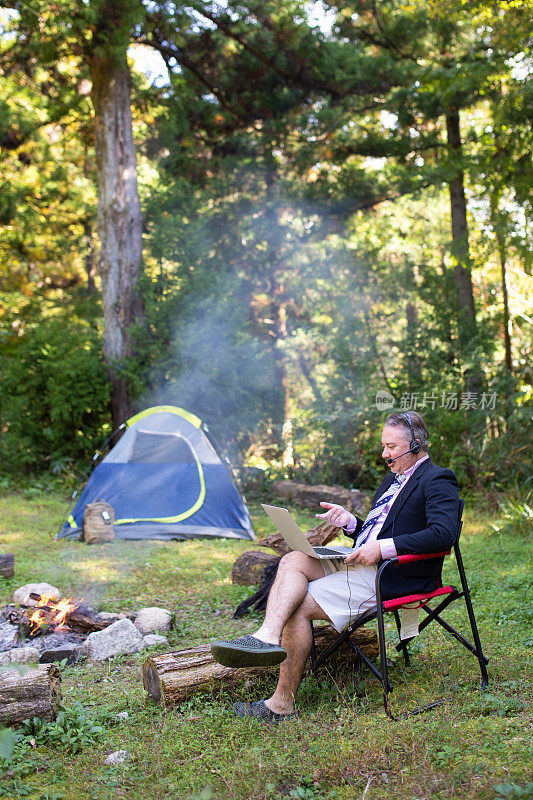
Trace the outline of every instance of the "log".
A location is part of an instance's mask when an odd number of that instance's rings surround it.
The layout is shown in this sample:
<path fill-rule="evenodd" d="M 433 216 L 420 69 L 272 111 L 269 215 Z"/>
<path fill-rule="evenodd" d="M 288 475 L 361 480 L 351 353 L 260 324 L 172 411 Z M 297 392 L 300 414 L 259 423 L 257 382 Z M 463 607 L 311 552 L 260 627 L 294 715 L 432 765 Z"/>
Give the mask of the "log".
<path fill-rule="evenodd" d="M 0 577 L 9 578 L 14 576 L 14 554 L 0 554 Z"/>
<path fill-rule="evenodd" d="M 231 576 L 232 582 L 237 585 L 260 585 L 265 568 L 276 562 L 280 556 L 256 551 L 246 551 L 237 558 L 232 567 Z"/>
<path fill-rule="evenodd" d="M 293 481 L 285 480 L 273 482 L 273 491 L 280 499 L 298 503 L 303 506 L 314 508 L 319 512 L 319 506 L 321 501 L 339 504 L 356 514 L 363 513 L 366 498 L 364 494 L 358 490 L 352 490 L 336 485 L 331 486 L 325 485 L 310 485 Z"/>
<path fill-rule="evenodd" d="M 54 664 L 42 664 L 35 668 L 19 670 L 9 667 L 0 668 L 0 725 L 14 725 L 19 724 L 28 719 L 35 717 L 45 720 L 54 720 L 61 700 L 60 684 L 61 680 L 61 674 L 59 668 Z"/>
<path fill-rule="evenodd" d="M 339 528 L 326 522 L 320 524 L 316 527 L 306 532 L 305 534 L 312 546 L 323 546 L 339 536 Z M 270 548 L 280 555 L 284 555 L 290 551 L 289 547 L 282 536 L 277 532 L 256 542 L 257 546 Z"/>
<path fill-rule="evenodd" d="M 93 632 L 102 630 L 121 617 L 118 615 L 106 618 L 100 615 L 92 609 L 84 605 L 79 605 L 67 614 L 65 618 L 65 623 L 72 632 L 87 634 Z M 47 615 L 51 616 L 49 621 L 53 621 L 53 615 L 56 607 L 52 602 L 48 605 L 38 606 L 43 616 L 43 622 L 46 622 Z M 37 607 L 31 606 L 24 612 L 26 618 L 32 615 Z M 29 597 L 33 600 L 41 601 L 42 596 L 32 592 Z M 29 627 L 30 632 L 35 626 L 31 623 Z M 28 627 L 27 621 L 23 618 L 22 621 Z"/>
<path fill-rule="evenodd" d="M 83 605 L 80 605 L 66 616 L 65 622 L 69 629 L 78 633 L 89 633 L 102 630 L 107 627 L 119 618 L 102 618 L 93 610 Z"/>
<path fill-rule="evenodd" d="M 217 663 L 211 655 L 210 646 L 206 644 L 193 648 L 149 657 L 143 664 L 143 684 L 150 697 L 159 702 L 166 708 L 178 705 L 192 695 L 202 691 L 212 691 L 219 684 L 223 684 L 224 688 L 241 685 L 252 676 L 273 675 L 272 668 L 265 667 L 243 668 L 228 668 Z M 376 632 L 371 629 L 361 629 L 355 633 L 353 638 L 364 653 L 370 658 L 375 658 L 379 650 Z M 328 663 L 328 668 L 336 672 L 343 666 L 355 663 L 353 651 L 346 647 L 341 647 Z M 330 626 L 316 627 L 316 642 L 318 654 L 329 645 L 338 634 Z"/>

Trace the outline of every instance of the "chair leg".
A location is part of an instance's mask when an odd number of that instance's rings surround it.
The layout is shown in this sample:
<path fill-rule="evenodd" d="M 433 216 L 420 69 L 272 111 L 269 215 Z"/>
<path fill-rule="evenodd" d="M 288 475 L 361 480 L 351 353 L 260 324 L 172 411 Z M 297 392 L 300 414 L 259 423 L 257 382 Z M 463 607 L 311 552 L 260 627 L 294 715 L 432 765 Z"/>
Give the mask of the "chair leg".
<path fill-rule="evenodd" d="M 400 640 L 397 649 L 402 651 L 406 667 L 410 667 L 410 658 L 409 653 L 407 647 L 408 640 L 403 641 L 400 637 L 401 631 L 401 622 L 398 610 L 394 610 L 394 615 L 397 628 L 398 634 Z"/>
<path fill-rule="evenodd" d="M 380 599 L 377 606 L 377 619 L 378 635 L 380 651 L 381 680 L 383 688 L 383 701 L 386 714 L 389 718 L 394 719 L 390 708 L 389 695 L 391 688 L 388 679 L 388 671 L 386 653 L 386 645 L 384 625 L 383 612 Z"/>
<path fill-rule="evenodd" d="M 481 687 L 482 691 L 486 690 L 489 681 L 488 674 L 486 667 L 488 660 L 483 653 L 470 595 L 470 591 L 468 585 L 461 554 L 457 544 L 454 549 L 463 592 L 471 629 L 475 645 L 475 654 L 478 660 L 481 674 Z"/>

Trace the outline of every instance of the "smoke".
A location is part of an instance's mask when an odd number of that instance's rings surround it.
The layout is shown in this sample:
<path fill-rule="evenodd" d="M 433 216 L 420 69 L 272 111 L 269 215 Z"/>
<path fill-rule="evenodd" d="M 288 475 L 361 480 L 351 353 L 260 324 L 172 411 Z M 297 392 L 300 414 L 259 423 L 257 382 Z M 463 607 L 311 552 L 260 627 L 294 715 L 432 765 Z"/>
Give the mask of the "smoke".
<path fill-rule="evenodd" d="M 189 297 L 189 309 L 176 325 L 170 353 L 170 372 L 178 373 L 153 393 L 151 402 L 178 405 L 198 415 L 224 444 L 226 451 L 234 458 L 256 429 L 260 420 L 275 418 L 279 404 L 279 387 L 277 379 L 276 353 L 270 344 L 253 335 L 248 314 L 247 299 L 231 277 L 225 277 L 206 298 L 193 294 Z"/>
<path fill-rule="evenodd" d="M 188 254 L 196 276 L 181 298 L 170 349 L 158 367 L 158 385 L 145 400 L 147 404 L 175 404 L 198 415 L 206 423 L 232 459 L 245 451 L 260 429 L 264 437 L 279 442 L 287 408 L 287 383 L 292 407 L 312 406 L 321 394 L 315 375 L 324 376 L 328 368 L 327 338 L 345 315 L 351 315 L 352 300 L 338 304 L 339 295 L 353 280 L 354 260 L 342 241 L 341 226 L 323 207 L 278 198 L 276 202 L 248 207 L 246 213 L 229 215 L 206 228 L 204 238 L 195 231 L 180 230 L 179 237 L 189 237 Z"/>

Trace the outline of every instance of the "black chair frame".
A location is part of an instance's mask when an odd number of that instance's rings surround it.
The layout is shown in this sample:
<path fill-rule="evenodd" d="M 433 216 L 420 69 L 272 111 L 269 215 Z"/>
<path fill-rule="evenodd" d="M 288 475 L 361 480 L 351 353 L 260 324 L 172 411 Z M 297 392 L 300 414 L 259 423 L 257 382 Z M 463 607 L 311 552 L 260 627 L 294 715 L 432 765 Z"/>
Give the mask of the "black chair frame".
<path fill-rule="evenodd" d="M 417 602 L 426 615 L 419 625 L 420 633 L 434 620 L 477 658 L 481 674 L 481 691 L 488 687 L 487 658 L 483 653 L 460 548 L 459 541 L 462 525 L 462 515 L 465 501 L 461 499 L 456 540 L 453 547 L 461 584 L 461 591 L 453 586 L 443 587 L 440 580 L 438 588 L 432 592 L 395 598 L 387 600 L 382 600 L 381 578 L 385 570 L 400 564 L 430 559 L 449 555 L 451 551 L 430 554 L 397 556 L 383 561 L 377 570 L 375 586 L 376 605 L 359 615 L 334 641 L 326 650 L 317 657 L 312 622 L 313 635 L 311 651 L 311 670 L 318 681 L 318 669 L 341 645 L 346 644 L 353 650 L 360 662 L 366 665 L 371 672 L 383 685 L 383 702 L 387 716 L 393 720 L 419 714 L 443 704 L 446 700 L 442 699 L 397 716 L 392 715 L 389 698 L 392 688 L 389 679 L 386 651 L 384 613 L 393 612 L 399 636 L 401 625 L 398 611 L 402 606 Z M 379 670 L 355 643 L 351 637 L 358 628 L 375 619 L 377 623 L 380 658 Z M 474 645 L 440 616 L 452 602 L 464 598 L 473 638 Z M 411 664 L 407 646 L 411 639 L 400 640 L 395 649 L 402 652 L 407 667 Z M 444 597 L 433 609 L 428 605 L 429 601 L 437 597 Z"/>

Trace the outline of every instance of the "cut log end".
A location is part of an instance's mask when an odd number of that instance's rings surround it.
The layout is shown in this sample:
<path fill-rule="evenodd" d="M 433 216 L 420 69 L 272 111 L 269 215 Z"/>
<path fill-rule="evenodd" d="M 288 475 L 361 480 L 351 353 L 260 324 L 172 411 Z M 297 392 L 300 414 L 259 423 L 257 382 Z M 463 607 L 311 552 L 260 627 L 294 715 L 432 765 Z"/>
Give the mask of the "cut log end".
<path fill-rule="evenodd" d="M 154 665 L 149 658 L 143 665 L 143 683 L 144 687 L 153 700 L 157 702 L 161 702 L 161 682 L 155 665 Z"/>
<path fill-rule="evenodd" d="M 9 578 L 14 576 L 14 554 L 0 554 L 0 577 Z"/>
<path fill-rule="evenodd" d="M 56 664 L 43 664 L 31 669 L 26 669 L 22 672 L 14 668 L 6 668 L 0 671 L 0 725 L 15 725 L 34 717 L 49 721 L 55 719 L 61 699 L 61 673 Z"/>
<path fill-rule="evenodd" d="M 270 566 L 278 560 L 279 556 L 263 552 L 253 551 L 246 551 L 237 558 L 232 567 L 231 576 L 233 584 L 238 585 L 260 585 L 265 568 Z"/>

